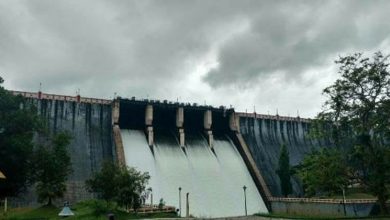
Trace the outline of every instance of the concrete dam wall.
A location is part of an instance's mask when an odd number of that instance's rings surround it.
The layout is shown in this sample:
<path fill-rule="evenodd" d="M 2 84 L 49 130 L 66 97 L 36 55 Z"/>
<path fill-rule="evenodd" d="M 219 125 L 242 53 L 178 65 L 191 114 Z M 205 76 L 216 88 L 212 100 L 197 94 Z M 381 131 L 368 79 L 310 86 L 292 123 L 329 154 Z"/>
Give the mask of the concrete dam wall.
<path fill-rule="evenodd" d="M 249 147 L 257 166 L 261 172 L 272 195 L 272 196 L 277 197 L 282 196 L 281 191 L 280 181 L 276 171 L 278 168 L 278 163 L 281 147 L 284 143 L 289 151 L 290 163 L 293 166 L 298 165 L 302 160 L 305 154 L 314 149 L 331 145 L 329 142 L 311 139 L 307 136 L 310 128 L 310 121 L 306 119 L 272 116 L 262 115 L 246 114 L 240 113 L 240 131 L 245 141 Z M 301 183 L 296 177 L 292 177 L 291 179 L 293 187 L 293 196 L 298 197 L 303 196 L 303 191 Z"/>
<path fill-rule="evenodd" d="M 70 132 L 72 139 L 69 149 L 71 158 L 73 172 L 69 177 L 67 183 L 67 191 L 65 199 L 74 202 L 89 198 L 93 196 L 85 190 L 84 184 L 85 180 L 91 177 L 93 173 L 99 171 L 103 160 L 113 160 L 114 151 L 112 139 L 111 112 L 111 105 L 84 103 L 70 102 L 58 100 L 35 99 L 34 101 L 37 105 L 39 114 L 45 118 L 47 122 L 51 132 L 66 131 Z"/>
<path fill-rule="evenodd" d="M 14 92 L 17 96 L 19 94 L 25 96 L 27 102 L 32 102 L 37 108 L 38 112 L 44 119 L 51 133 L 55 133 L 61 131 L 67 131 L 71 134 L 72 138 L 70 145 L 68 148 L 70 153 L 73 171 L 68 178 L 67 185 L 67 191 L 63 200 L 66 200 L 72 203 L 86 199 L 93 198 L 92 194 L 86 191 L 84 184 L 85 180 L 91 177 L 92 173 L 99 171 L 103 160 L 114 160 L 115 150 L 112 138 L 112 112 L 111 101 L 107 102 L 100 100 L 80 98 L 74 97 L 58 96 L 42 94 L 40 98 L 38 93 L 26 93 L 22 94 Z M 22 204 L 36 204 L 36 199 L 33 188 L 29 193 L 22 198 Z M 62 200 L 58 202 L 62 204 Z"/>

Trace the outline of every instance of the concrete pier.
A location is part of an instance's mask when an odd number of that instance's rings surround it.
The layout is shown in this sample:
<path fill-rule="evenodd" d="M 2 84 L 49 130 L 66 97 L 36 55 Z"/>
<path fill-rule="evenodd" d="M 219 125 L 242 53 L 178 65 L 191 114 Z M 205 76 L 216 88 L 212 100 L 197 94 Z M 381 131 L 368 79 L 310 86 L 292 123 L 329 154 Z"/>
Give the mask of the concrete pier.
<path fill-rule="evenodd" d="M 124 149 L 121 134 L 120 129 L 118 125 L 114 125 L 113 128 L 113 133 L 114 141 L 116 149 L 116 153 L 117 161 L 120 166 L 125 166 L 126 164 L 125 160 Z"/>
<path fill-rule="evenodd" d="M 212 114 L 211 110 L 206 110 L 204 113 L 204 128 L 205 130 L 209 130 L 211 129 L 212 121 Z"/>
<path fill-rule="evenodd" d="M 177 107 L 176 114 L 176 125 L 178 128 L 182 128 L 184 124 L 184 111 L 183 107 L 179 107 L 178 109 Z"/>
<path fill-rule="evenodd" d="M 146 106 L 145 111 L 145 125 L 148 126 L 152 126 L 153 124 L 153 105 L 150 105 L 150 104 Z"/>
<path fill-rule="evenodd" d="M 117 161 L 120 166 L 125 166 L 125 160 L 123 144 L 120 129 L 119 124 L 120 108 L 120 104 L 119 100 L 114 100 L 114 102 L 112 104 L 112 122 L 113 136 L 115 147 Z"/>
<path fill-rule="evenodd" d="M 210 148 L 212 149 L 213 147 L 214 139 L 213 134 L 211 130 L 207 130 L 209 131 L 205 131 L 206 137 Z"/>
<path fill-rule="evenodd" d="M 185 135 L 184 130 L 183 128 L 179 128 L 178 130 L 179 134 L 179 142 L 181 147 L 185 147 Z"/>
<path fill-rule="evenodd" d="M 119 100 L 115 100 L 112 105 L 113 105 L 112 114 L 112 123 L 113 125 L 118 124 L 119 124 L 119 119 L 120 105 L 119 107 L 120 103 Z"/>
<path fill-rule="evenodd" d="M 235 112 L 234 112 L 229 115 L 229 126 L 231 131 L 238 132 L 240 131 L 240 126 L 239 128 L 240 123 L 239 122 L 239 118 L 236 114 Z"/>
<path fill-rule="evenodd" d="M 184 126 L 184 111 L 183 107 L 178 107 L 176 113 L 176 126 L 178 129 L 178 134 L 180 146 L 183 147 L 185 146 L 185 134 L 183 124 Z"/>
<path fill-rule="evenodd" d="M 151 147 L 153 146 L 154 142 L 153 122 L 153 106 L 149 104 L 149 105 L 146 106 L 145 111 L 145 119 L 146 133 L 148 141 L 148 145 Z"/>
<path fill-rule="evenodd" d="M 154 142 L 154 133 L 153 128 L 152 126 L 148 126 L 146 129 L 147 137 L 148 141 L 148 145 L 151 147 L 153 146 Z"/>
<path fill-rule="evenodd" d="M 211 129 L 212 123 L 212 111 L 210 110 L 206 110 L 204 113 L 204 127 L 206 138 L 208 142 L 210 148 L 213 148 L 213 140 L 214 142 L 213 134 Z"/>

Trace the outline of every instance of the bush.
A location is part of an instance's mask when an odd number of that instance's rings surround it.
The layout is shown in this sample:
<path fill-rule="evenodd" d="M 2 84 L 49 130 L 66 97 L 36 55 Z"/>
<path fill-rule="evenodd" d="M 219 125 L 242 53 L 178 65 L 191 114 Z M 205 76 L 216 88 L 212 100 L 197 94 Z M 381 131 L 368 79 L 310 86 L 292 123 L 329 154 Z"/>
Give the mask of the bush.
<path fill-rule="evenodd" d="M 163 198 L 161 198 L 158 205 L 158 207 L 161 211 L 163 209 L 165 205 L 165 200 L 164 202 Z"/>
<path fill-rule="evenodd" d="M 91 202 L 91 206 L 93 211 L 93 215 L 96 216 L 105 215 L 116 210 L 116 205 L 113 203 L 102 200 L 94 200 Z"/>

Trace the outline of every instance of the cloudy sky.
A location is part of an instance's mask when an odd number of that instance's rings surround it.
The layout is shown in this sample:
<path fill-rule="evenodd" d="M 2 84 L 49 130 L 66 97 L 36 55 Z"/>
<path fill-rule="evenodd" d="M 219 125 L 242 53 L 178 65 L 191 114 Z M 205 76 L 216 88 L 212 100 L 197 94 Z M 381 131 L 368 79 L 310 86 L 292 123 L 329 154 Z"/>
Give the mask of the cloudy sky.
<path fill-rule="evenodd" d="M 301 116 L 312 117 L 320 110 L 323 99 L 321 92 L 323 88 L 333 82 L 337 76 L 337 67 L 333 62 L 336 57 L 362 51 L 368 56 L 378 50 L 390 53 L 390 24 L 389 19 L 390 1 L 330 1 L 309 0 L 305 1 L 218 0 L 188 1 L 184 0 L 92 1 L 0 0 L 0 74 L 6 81 L 4 85 L 9 89 L 28 91 L 37 91 L 41 81 L 43 92 L 74 95 L 79 88 L 82 96 L 112 98 L 115 92 L 123 97 L 131 97 L 176 100 L 183 102 L 195 102 L 216 105 L 232 105 L 239 111 L 253 112 L 255 106 L 257 113 L 275 114 L 277 109 L 281 115 L 296 116 L 298 109 Z"/>

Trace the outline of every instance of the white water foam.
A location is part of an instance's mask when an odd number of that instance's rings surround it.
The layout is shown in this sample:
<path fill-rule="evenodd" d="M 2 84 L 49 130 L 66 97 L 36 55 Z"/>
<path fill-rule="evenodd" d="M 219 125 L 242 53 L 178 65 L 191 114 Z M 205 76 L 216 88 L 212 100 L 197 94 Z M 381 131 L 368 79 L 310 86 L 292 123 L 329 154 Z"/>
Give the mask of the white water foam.
<path fill-rule="evenodd" d="M 181 149 L 177 143 L 169 142 L 158 142 L 154 147 L 154 156 L 148 145 L 143 131 L 135 130 L 122 130 L 121 133 L 123 141 L 126 161 L 127 166 L 136 167 L 139 171 L 150 172 L 151 178 L 149 185 L 153 190 L 154 204 L 157 204 L 159 199 L 163 198 L 166 204 L 179 208 L 179 193 L 178 188 L 182 187 L 181 196 L 182 216 L 185 216 L 186 211 L 185 202 L 185 194 L 189 192 L 190 209 L 190 214 L 197 217 L 216 217 L 239 216 L 245 215 L 243 185 L 247 186 L 246 194 L 247 196 L 247 206 L 248 214 L 263 213 L 267 212 L 265 205 L 249 173 L 243 160 L 233 144 L 226 138 L 222 140 L 215 140 L 214 144 L 215 154 L 209 148 L 206 141 L 200 136 L 196 139 L 187 142 L 186 149 L 186 153 Z"/>

